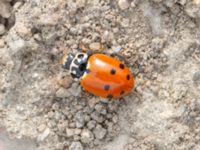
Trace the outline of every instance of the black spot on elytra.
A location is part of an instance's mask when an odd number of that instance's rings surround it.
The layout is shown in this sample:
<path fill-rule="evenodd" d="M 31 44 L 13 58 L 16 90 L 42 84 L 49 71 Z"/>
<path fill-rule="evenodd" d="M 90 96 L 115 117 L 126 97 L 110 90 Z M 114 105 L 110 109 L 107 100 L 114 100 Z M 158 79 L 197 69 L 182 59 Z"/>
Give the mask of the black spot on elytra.
<path fill-rule="evenodd" d="M 124 64 L 120 64 L 119 66 L 122 70 L 123 69 L 125 68 Z"/>
<path fill-rule="evenodd" d="M 114 98 L 113 97 L 113 95 L 112 94 L 108 94 L 107 98 L 110 99 Z"/>
<path fill-rule="evenodd" d="M 122 95 L 126 92 L 122 91 L 121 90 L 120 95 Z"/>
<path fill-rule="evenodd" d="M 110 73 L 113 75 L 116 74 L 116 70 L 115 69 L 111 69 Z"/>
<path fill-rule="evenodd" d="M 130 75 L 128 75 L 126 76 L 127 80 L 130 80 Z"/>
<path fill-rule="evenodd" d="M 110 88 L 110 86 L 108 85 L 104 85 L 104 90 L 108 91 Z"/>

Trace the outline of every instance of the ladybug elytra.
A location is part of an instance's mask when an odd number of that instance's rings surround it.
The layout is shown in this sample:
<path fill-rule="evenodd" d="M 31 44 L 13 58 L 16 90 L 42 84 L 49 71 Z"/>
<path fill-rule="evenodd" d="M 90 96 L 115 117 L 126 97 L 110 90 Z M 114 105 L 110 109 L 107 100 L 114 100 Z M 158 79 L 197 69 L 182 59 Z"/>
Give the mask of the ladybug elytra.
<path fill-rule="evenodd" d="M 69 70 L 72 77 L 80 79 L 80 83 L 84 90 L 94 95 L 102 97 L 113 98 L 118 98 L 130 92 L 134 86 L 134 78 L 129 68 L 119 60 L 118 59 L 104 54 L 98 53 L 92 54 L 90 55 L 86 53 L 78 53 L 74 55 L 71 53 L 64 57 L 64 58 L 62 63 L 64 68 Z"/>

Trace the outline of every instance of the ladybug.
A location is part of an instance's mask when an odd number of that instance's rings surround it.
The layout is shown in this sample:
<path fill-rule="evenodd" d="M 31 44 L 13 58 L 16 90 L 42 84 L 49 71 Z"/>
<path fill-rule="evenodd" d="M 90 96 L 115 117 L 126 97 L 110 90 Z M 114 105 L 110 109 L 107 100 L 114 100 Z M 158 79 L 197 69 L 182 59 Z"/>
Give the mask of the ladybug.
<path fill-rule="evenodd" d="M 111 99 L 112 98 L 118 98 L 129 93 L 132 89 L 134 86 L 134 82 L 135 84 L 134 78 L 129 68 L 121 61 L 114 57 L 109 56 L 105 54 L 100 53 L 90 54 L 80 52 L 75 55 L 71 53 L 70 53 L 64 57 L 63 56 L 62 64 L 64 69 L 68 69 L 70 73 L 73 78 L 78 78 L 80 79 L 80 83 L 83 89 L 84 90 L 94 95 L 102 97 Z"/>

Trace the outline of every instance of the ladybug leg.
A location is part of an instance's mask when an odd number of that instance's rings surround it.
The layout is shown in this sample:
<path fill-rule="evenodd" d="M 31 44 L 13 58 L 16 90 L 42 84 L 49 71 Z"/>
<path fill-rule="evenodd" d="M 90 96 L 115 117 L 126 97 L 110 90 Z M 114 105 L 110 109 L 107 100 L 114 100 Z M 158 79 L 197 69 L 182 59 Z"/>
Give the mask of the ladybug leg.
<path fill-rule="evenodd" d="M 135 64 L 132 66 L 130 66 L 131 73 L 135 76 L 134 77 L 138 75 L 141 71 L 140 66 L 137 62 L 136 64 Z"/>
<path fill-rule="evenodd" d="M 128 65 L 129 63 L 124 56 L 118 53 L 113 52 L 113 53 L 110 54 L 111 57 L 115 57 L 119 59 L 121 61 Z"/>
<path fill-rule="evenodd" d="M 84 53 L 88 52 L 89 48 L 87 45 L 81 42 L 79 45 L 78 51 L 80 52 L 84 52 Z"/>

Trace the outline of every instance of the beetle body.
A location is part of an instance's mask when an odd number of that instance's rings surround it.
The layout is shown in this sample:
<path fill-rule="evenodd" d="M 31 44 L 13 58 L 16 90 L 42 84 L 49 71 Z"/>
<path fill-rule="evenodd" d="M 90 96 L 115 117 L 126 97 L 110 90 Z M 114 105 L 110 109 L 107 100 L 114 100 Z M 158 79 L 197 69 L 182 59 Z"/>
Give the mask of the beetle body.
<path fill-rule="evenodd" d="M 65 69 L 70 63 L 69 69 L 72 76 L 75 77 L 80 78 L 80 83 L 84 90 L 97 96 L 111 98 L 118 98 L 129 93 L 132 89 L 134 86 L 134 79 L 132 74 L 129 68 L 120 61 L 117 59 L 104 54 L 97 53 L 90 56 L 84 53 L 80 53 L 75 56 L 73 60 L 65 59 L 64 58 L 63 65 Z"/>

